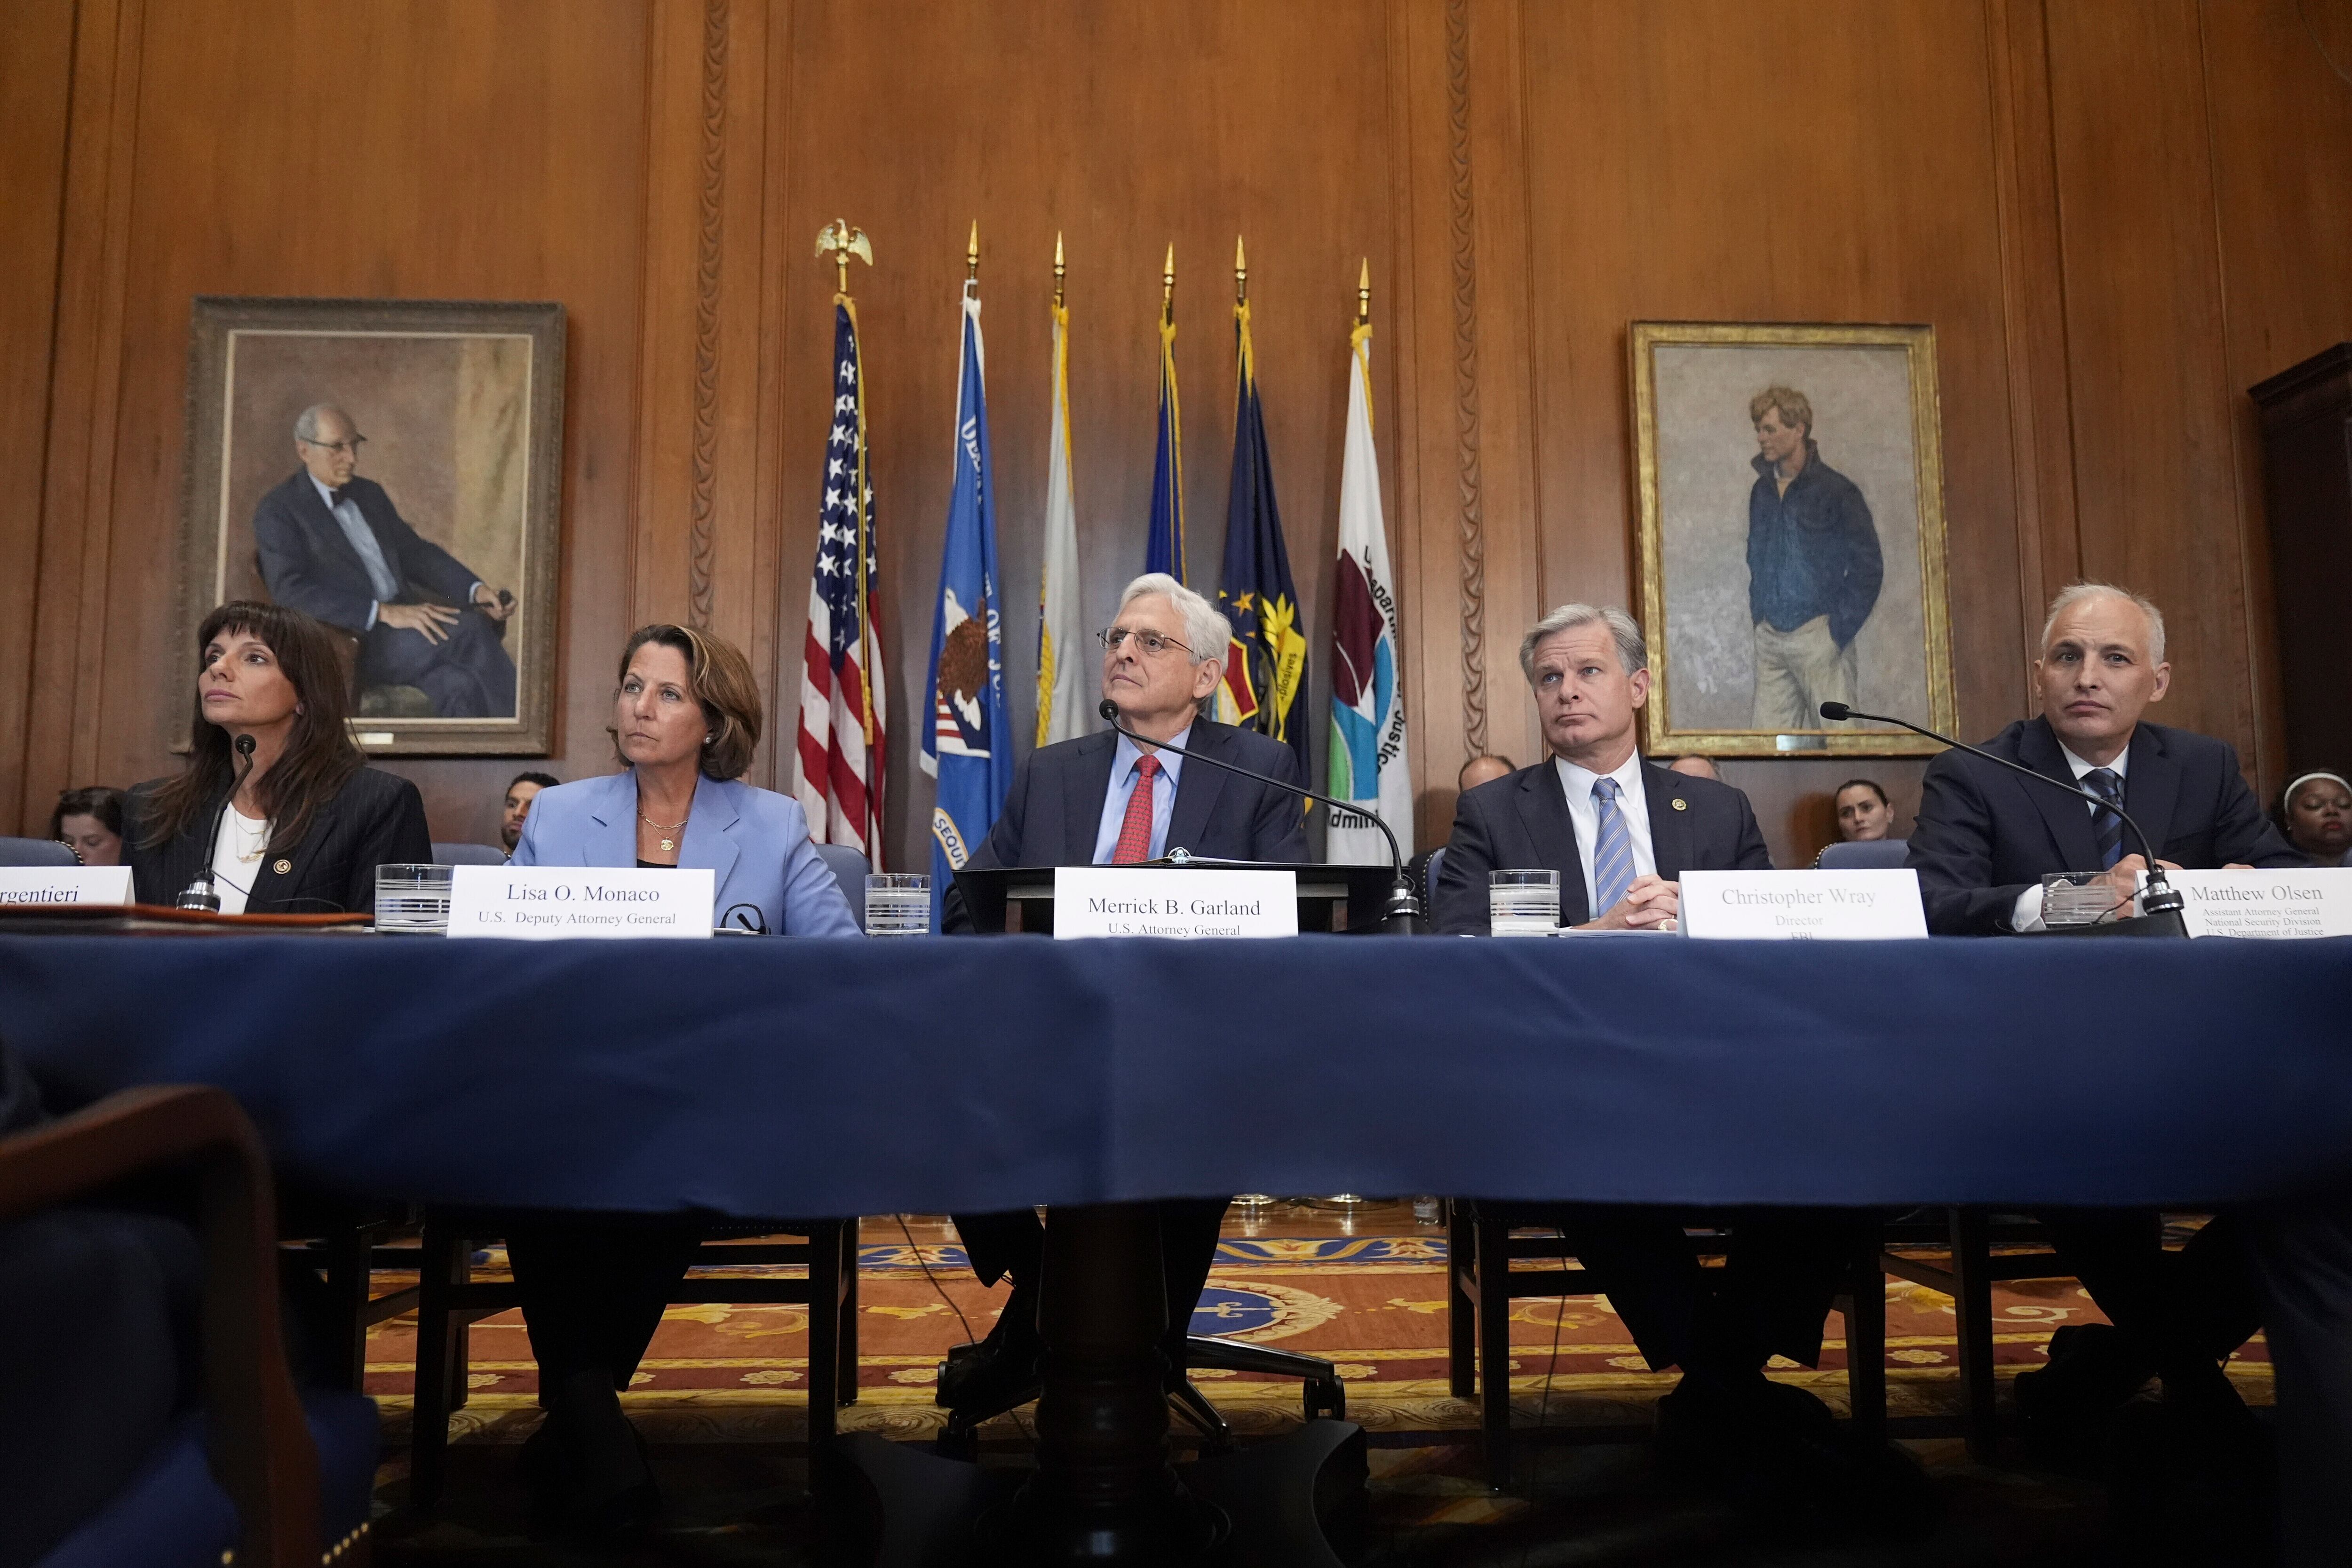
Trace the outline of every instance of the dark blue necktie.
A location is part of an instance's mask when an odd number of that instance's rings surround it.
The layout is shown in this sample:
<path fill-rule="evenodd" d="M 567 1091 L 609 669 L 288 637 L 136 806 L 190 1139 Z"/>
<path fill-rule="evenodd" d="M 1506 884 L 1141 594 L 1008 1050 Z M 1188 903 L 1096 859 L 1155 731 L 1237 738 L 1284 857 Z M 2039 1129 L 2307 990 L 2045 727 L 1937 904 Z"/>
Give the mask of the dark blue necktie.
<path fill-rule="evenodd" d="M 2123 799 L 2122 778 L 2107 767 L 2097 767 L 2084 776 L 2083 784 L 2107 804 L 2094 810 L 2093 822 L 2102 868 L 2112 868 L 2121 858 L 2123 823 L 2119 809 Z"/>

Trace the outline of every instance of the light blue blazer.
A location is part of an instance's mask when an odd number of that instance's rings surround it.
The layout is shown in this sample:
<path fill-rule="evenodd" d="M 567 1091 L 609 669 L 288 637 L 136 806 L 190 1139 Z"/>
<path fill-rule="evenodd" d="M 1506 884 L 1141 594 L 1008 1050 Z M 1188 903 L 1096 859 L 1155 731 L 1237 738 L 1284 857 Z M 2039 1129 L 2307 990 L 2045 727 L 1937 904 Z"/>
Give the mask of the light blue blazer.
<path fill-rule="evenodd" d="M 755 905 L 771 933 L 801 936 L 857 936 L 862 934 L 839 886 L 810 840 L 802 806 L 790 797 L 740 783 L 699 779 L 679 854 L 678 866 L 715 872 L 715 920 L 722 924 L 734 905 Z M 510 865 L 633 867 L 636 862 L 636 789 L 633 770 L 546 788 L 534 800 Z"/>

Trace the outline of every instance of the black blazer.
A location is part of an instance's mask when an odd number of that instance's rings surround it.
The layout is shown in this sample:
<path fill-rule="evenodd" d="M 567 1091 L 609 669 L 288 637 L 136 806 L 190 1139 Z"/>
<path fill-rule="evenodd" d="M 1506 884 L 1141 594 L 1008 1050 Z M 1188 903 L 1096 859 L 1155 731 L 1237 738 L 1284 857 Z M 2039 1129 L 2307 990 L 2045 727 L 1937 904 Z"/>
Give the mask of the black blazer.
<path fill-rule="evenodd" d="M 1493 869 L 1557 869 L 1561 873 L 1560 924 L 1571 927 L 1593 919 L 1571 817 L 1555 763 L 1550 758 L 1463 794 L 1458 800 L 1455 822 L 1442 861 L 1433 900 L 1434 924 L 1442 933 L 1486 934 L 1489 929 L 1488 878 Z M 1741 791 L 1713 780 L 1690 777 L 1644 761 L 1643 777 L 1657 874 L 1671 881 L 1688 869 L 1770 869 L 1770 858 L 1748 800 Z"/>
<path fill-rule="evenodd" d="M 426 863 L 434 857 L 421 797 L 411 781 L 363 766 L 318 809 L 302 840 L 289 851 L 265 853 L 245 906 L 247 913 L 373 912 L 375 868 L 385 863 Z M 134 872 L 135 897 L 142 903 L 170 906 L 210 858 L 214 816 L 209 810 L 177 837 L 153 848 L 141 847 L 155 790 L 167 781 L 154 779 L 133 788 L 126 804 L 125 847 Z"/>
<path fill-rule="evenodd" d="M 1003 809 L 969 865 L 974 869 L 1091 865 L 1118 737 L 1106 731 L 1036 750 L 1017 767 Z M 1181 847 L 1199 857 L 1296 864 L 1307 861 L 1303 799 L 1292 794 L 1199 761 L 1181 765 L 1165 844 L 1170 853 Z M 1289 746 L 1255 732 L 1200 719 L 1184 743 L 1188 752 L 1231 762 L 1273 777 L 1305 784 L 1300 765 Z M 942 930 L 969 931 L 971 925 L 958 889 L 950 889 L 943 905 Z"/>
<path fill-rule="evenodd" d="M 2091 809 L 2080 797 L 2042 785 L 1956 749 L 1935 756 L 1927 768 L 1906 861 L 1918 874 L 1929 930 L 1938 934 L 1990 934 L 2004 931 L 2018 897 L 2047 873 L 2100 869 Z M 2264 815 L 2242 777 L 2233 746 L 2194 732 L 2142 721 L 2128 742 L 2124 807 L 2150 837 L 2158 858 L 2194 870 L 2235 862 L 2266 867 L 2305 864 Z M 2046 718 L 2017 721 L 1984 745 L 1986 750 L 2071 787 L 2074 779 Z M 2138 845 L 2126 828 L 2123 853 L 2138 853 Z"/>
<path fill-rule="evenodd" d="M 364 631 L 377 594 L 361 557 L 322 500 L 307 470 L 299 470 L 259 500 L 252 521 L 260 573 L 270 599 L 357 635 Z M 381 485 L 355 476 L 346 487 L 402 587 L 402 599 L 419 586 L 453 605 L 464 605 L 478 576 L 445 550 L 420 536 L 402 519 Z"/>

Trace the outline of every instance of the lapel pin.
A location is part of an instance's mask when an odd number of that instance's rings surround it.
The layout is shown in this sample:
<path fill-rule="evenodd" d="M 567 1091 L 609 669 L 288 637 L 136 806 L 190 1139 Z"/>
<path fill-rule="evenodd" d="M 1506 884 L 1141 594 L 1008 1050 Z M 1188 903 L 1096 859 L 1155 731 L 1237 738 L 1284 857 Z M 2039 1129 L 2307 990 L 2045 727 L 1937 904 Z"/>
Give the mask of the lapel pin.
<path fill-rule="evenodd" d="M 275 873 L 281 876 L 289 874 L 293 868 L 291 859 L 282 858 L 274 862 L 272 868 Z M 1678 809 L 1681 803 L 1676 802 Z"/>
<path fill-rule="evenodd" d="M 1681 797 L 1674 797 L 1671 802 L 1673 809 L 1679 812 L 1687 810 L 1686 802 Z"/>

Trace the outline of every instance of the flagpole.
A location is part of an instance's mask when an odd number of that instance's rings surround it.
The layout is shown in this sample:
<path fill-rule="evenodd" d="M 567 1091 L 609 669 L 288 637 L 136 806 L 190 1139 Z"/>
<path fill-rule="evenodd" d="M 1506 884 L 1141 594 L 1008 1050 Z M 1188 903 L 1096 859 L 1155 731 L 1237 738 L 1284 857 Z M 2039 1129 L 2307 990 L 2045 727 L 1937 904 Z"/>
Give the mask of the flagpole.
<path fill-rule="evenodd" d="M 848 263 L 852 255 L 873 266 L 870 240 L 864 231 L 837 217 L 817 236 L 817 255 L 832 250 L 837 269 L 835 302 L 848 311 L 858 358 L 857 435 L 852 501 L 857 516 L 857 552 L 861 704 L 864 739 L 870 756 L 875 739 L 871 674 L 873 656 L 868 566 L 870 553 L 866 400 L 862 360 L 862 333 L 858 331 L 855 302 L 848 287 Z"/>

